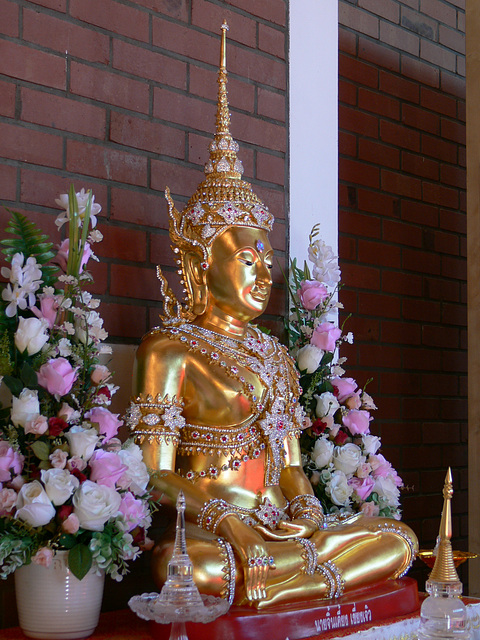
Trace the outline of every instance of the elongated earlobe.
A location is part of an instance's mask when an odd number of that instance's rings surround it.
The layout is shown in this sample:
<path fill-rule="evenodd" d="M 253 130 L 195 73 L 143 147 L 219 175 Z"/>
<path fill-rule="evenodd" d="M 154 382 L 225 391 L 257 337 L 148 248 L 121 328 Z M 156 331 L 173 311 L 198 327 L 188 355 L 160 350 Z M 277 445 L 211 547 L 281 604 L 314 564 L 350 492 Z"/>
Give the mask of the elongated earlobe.
<path fill-rule="evenodd" d="M 185 267 L 186 284 L 191 294 L 193 302 L 192 309 L 193 313 L 197 316 L 202 315 L 206 310 L 208 299 L 208 289 L 206 281 L 206 271 L 203 265 L 203 258 L 195 252 L 190 252 L 185 255 L 184 261 Z"/>

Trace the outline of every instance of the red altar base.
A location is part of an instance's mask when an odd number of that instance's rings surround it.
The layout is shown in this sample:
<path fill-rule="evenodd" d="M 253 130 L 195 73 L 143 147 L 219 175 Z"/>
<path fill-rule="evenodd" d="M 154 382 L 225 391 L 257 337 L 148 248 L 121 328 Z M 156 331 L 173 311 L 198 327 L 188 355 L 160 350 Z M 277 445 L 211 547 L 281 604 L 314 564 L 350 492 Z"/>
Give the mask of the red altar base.
<path fill-rule="evenodd" d="M 327 604 L 325 600 L 318 600 L 287 605 L 262 611 L 257 611 L 247 607 L 232 607 L 229 612 L 206 626 L 199 623 L 186 623 L 186 629 L 189 640 L 203 640 L 208 635 L 209 640 L 255 640 L 266 638 L 270 640 L 297 640 L 315 637 L 328 638 L 338 637 L 338 633 L 368 624 L 369 626 L 388 619 L 400 617 L 418 611 L 420 605 L 416 580 L 404 578 L 369 589 L 358 590 Z M 155 640 L 168 640 L 170 633 L 170 625 L 150 623 L 149 631 Z"/>

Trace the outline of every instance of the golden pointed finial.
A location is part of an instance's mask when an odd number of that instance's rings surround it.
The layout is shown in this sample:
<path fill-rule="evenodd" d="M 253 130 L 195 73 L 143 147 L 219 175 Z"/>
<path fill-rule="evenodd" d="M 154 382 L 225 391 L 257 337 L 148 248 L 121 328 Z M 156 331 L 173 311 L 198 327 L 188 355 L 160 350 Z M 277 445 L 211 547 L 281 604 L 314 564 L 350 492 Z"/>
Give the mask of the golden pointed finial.
<path fill-rule="evenodd" d="M 226 70 L 226 33 L 229 29 L 228 23 L 225 19 L 221 27 L 222 31 L 221 42 L 220 65 L 220 69 Z"/>
<path fill-rule="evenodd" d="M 451 502 L 453 494 L 453 485 L 451 469 L 449 466 L 446 476 L 443 492 L 444 502 L 438 540 L 436 560 L 432 571 L 428 579 L 429 582 L 446 583 L 459 583 L 460 581 L 455 567 L 452 547 L 451 542 L 452 531 Z"/>

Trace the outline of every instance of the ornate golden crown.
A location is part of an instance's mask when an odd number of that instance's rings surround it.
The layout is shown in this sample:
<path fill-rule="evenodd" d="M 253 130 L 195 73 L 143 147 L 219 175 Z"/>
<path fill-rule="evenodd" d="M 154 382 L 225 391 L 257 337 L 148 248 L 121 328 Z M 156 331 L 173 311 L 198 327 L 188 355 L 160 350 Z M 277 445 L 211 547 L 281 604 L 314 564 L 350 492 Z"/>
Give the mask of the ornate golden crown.
<path fill-rule="evenodd" d="M 173 250 L 177 255 L 177 264 L 187 298 L 186 306 L 179 303 L 158 266 L 157 275 L 161 282 L 161 290 L 164 297 L 164 323 L 169 324 L 192 319 L 196 316 L 192 311 L 193 300 L 191 286 L 186 275 L 185 256 L 188 252 L 199 251 L 202 255 L 202 269 L 208 269 L 212 243 L 223 231 L 233 226 L 258 227 L 270 232 L 275 218 L 254 193 L 251 184 L 242 180 L 243 166 L 237 155 L 239 146 L 230 133 L 230 116 L 227 97 L 226 44 L 226 32 L 229 26 L 224 22 L 222 29 L 220 60 L 218 79 L 218 97 L 216 123 L 216 132 L 209 147 L 210 155 L 204 169 L 206 177 L 189 200 L 184 210 L 180 213 L 176 208 L 167 187 L 165 191 L 170 219 L 169 231 Z"/>

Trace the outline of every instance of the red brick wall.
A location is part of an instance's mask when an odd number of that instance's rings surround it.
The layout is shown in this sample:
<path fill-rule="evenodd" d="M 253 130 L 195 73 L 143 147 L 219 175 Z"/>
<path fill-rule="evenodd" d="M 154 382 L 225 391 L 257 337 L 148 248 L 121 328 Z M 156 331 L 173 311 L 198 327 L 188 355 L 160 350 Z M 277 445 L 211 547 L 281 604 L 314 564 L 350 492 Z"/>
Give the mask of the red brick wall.
<path fill-rule="evenodd" d="M 286 227 L 285 213 L 286 91 L 286 34 L 287 0 L 57 0 L 0 0 L 0 202 L 5 206 L 27 213 L 57 241 L 55 198 L 73 182 L 77 188 L 91 188 L 103 209 L 99 224 L 105 240 L 96 247 L 101 262 L 93 265 L 95 292 L 102 298 L 101 313 L 113 341 L 135 342 L 157 322 L 161 307 L 155 265 L 160 262 L 167 271 L 174 272 L 163 191 L 168 184 L 180 209 L 203 179 L 203 167 L 214 129 L 221 25 L 225 17 L 230 26 L 227 56 L 232 135 L 239 141 L 245 176 L 278 219 L 272 240 L 280 263 L 285 265 Z M 125 607 L 129 595 L 155 589 L 150 583 L 148 563 L 142 559 L 133 565 L 133 574 L 119 585 L 110 580 L 103 605 L 108 608 Z M 275 262 L 275 284 L 266 322 L 278 333 L 282 331 L 285 300 L 281 270 Z M 12 579 L 0 585 L 0 627 L 16 623 Z M 0 238 L 9 215 L 0 208 Z"/>
<path fill-rule="evenodd" d="M 167 208 L 162 192 L 168 184 L 180 209 L 201 181 L 215 122 L 220 27 L 225 17 L 230 25 L 227 59 L 233 136 L 239 141 L 247 179 L 278 219 L 273 238 L 280 262 L 284 263 L 286 230 L 284 193 L 286 137 L 286 0 L 231 0 L 226 3 L 213 0 L 143 0 L 123 2 L 112 0 L 0 0 L 0 200 L 4 205 L 31 214 L 54 239 L 60 239 L 55 227 L 55 198 L 73 182 L 77 188 L 91 188 L 104 211 L 99 226 L 106 239 L 96 247 L 101 262 L 93 266 L 96 293 L 102 297 L 102 314 L 112 339 L 135 341 L 157 323 L 161 305 L 155 266 L 158 262 L 174 272 L 168 233 Z M 266 323 L 280 333 L 285 304 L 281 271 L 276 267 L 274 290 Z M 2 231 L 9 215 L 1 208 Z"/>
<path fill-rule="evenodd" d="M 403 496 L 404 518 L 414 527 L 424 547 L 432 544 L 437 533 L 442 505 L 441 492 L 447 466 L 452 465 L 455 493 L 453 502 L 455 546 L 466 546 L 467 520 L 466 254 L 465 155 L 464 0 L 353 0 L 340 0 L 339 75 L 340 185 L 339 250 L 345 287 L 340 296 L 347 312 L 354 314 L 347 325 L 356 335 L 356 344 L 344 351 L 360 382 L 374 377 L 369 389 L 377 401 L 375 428 L 381 433 L 385 455 L 397 466 L 411 490 Z"/>

